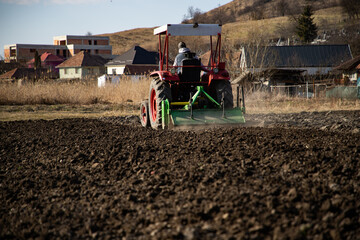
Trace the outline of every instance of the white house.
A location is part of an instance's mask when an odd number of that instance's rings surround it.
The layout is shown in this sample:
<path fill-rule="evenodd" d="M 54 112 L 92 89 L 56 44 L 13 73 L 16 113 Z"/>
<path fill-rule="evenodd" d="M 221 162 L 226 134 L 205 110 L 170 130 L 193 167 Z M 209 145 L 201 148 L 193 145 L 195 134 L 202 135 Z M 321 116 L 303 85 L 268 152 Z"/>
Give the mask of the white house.
<path fill-rule="evenodd" d="M 105 63 L 108 61 L 98 55 L 92 55 L 82 50 L 81 52 L 70 58 L 65 61 L 57 66 L 55 67 L 59 69 L 59 74 L 61 79 L 83 79 L 92 76 L 99 76 L 105 73 Z"/>

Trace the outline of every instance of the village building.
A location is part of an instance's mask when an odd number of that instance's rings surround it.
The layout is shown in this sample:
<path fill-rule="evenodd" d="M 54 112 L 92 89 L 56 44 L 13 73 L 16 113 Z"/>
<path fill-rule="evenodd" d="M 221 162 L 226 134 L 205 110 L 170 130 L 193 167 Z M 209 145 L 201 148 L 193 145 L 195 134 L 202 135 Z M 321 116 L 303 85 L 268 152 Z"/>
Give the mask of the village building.
<path fill-rule="evenodd" d="M 158 53 L 145 50 L 145 49 L 139 46 L 134 46 L 134 47 L 110 61 L 106 64 L 107 70 L 107 74 L 117 75 L 124 74 L 136 75 L 137 74 L 145 74 L 158 68 Z"/>
<path fill-rule="evenodd" d="M 328 74 L 332 69 L 340 64 L 352 59 L 351 51 L 349 45 L 299 45 L 297 46 L 273 46 L 254 48 L 242 48 L 241 54 L 240 67 L 243 72 L 257 73 L 269 69 L 276 69 L 305 71 L 307 75 Z"/>
<path fill-rule="evenodd" d="M 349 79 L 347 80 L 354 84 L 356 84 L 359 88 L 360 86 L 360 55 L 348 61 L 347 61 L 340 65 L 335 68 L 334 69 L 334 70 L 343 72 L 342 73 L 342 78 L 345 79 Z"/>
<path fill-rule="evenodd" d="M 149 51 L 139 46 L 135 46 L 124 53 L 118 56 L 111 60 L 105 65 L 107 70 L 106 74 L 98 78 L 98 86 L 105 86 L 106 82 L 114 84 L 119 83 L 121 77 L 127 76 L 126 77 L 133 81 L 137 81 L 143 76 L 159 69 L 159 62 L 158 53 Z"/>
<path fill-rule="evenodd" d="M 105 65 L 107 60 L 102 57 L 98 55 L 92 55 L 86 51 L 82 51 L 74 56 L 68 59 L 56 67 L 59 69 L 60 79 L 86 79 L 86 78 L 98 76 L 105 73 Z"/>
<path fill-rule="evenodd" d="M 294 46 L 277 46 L 255 47 L 244 47 L 241 49 L 240 68 L 241 75 L 232 81 L 233 84 L 238 84 L 245 81 L 251 82 L 253 86 L 253 90 L 260 89 L 264 87 L 269 91 L 276 90 L 284 91 L 291 95 L 303 95 L 305 90 L 308 97 L 309 95 L 309 79 L 311 78 L 310 86 L 313 93 L 318 92 L 315 80 L 318 79 L 326 78 L 336 66 L 352 59 L 352 55 L 349 45 L 298 45 Z M 307 85 L 304 91 L 305 87 L 299 85 Z M 322 88 L 326 88 L 325 84 Z"/>
<path fill-rule="evenodd" d="M 58 68 L 57 70 L 55 67 L 65 61 L 64 60 L 64 59 L 51 53 L 47 52 L 45 52 L 40 56 L 41 64 L 41 68 L 44 68 L 49 70 L 58 72 Z M 27 68 L 34 68 L 35 60 L 35 58 L 32 59 L 25 64 L 29 67 Z"/>
<path fill-rule="evenodd" d="M 94 55 L 98 55 L 104 57 L 102 58 L 111 59 L 112 57 L 112 47 L 110 44 L 109 37 L 97 36 L 86 36 L 66 35 L 64 36 L 58 36 L 53 38 L 53 45 L 37 44 L 12 44 L 4 46 L 4 62 L 10 62 L 14 61 L 16 62 L 25 63 L 34 58 L 35 52 L 37 51 L 39 55 L 48 52 L 52 54 L 66 59 L 73 56 L 81 51 L 85 51 Z"/>
<path fill-rule="evenodd" d="M 46 69 L 40 68 L 42 69 L 37 69 L 22 67 L 17 67 L 4 73 L 0 75 L 0 83 L 17 83 L 21 84 L 28 81 L 33 81 L 38 78 L 42 76 L 47 76 L 45 77 L 53 78 L 55 74 L 49 73 L 48 73 Z"/>

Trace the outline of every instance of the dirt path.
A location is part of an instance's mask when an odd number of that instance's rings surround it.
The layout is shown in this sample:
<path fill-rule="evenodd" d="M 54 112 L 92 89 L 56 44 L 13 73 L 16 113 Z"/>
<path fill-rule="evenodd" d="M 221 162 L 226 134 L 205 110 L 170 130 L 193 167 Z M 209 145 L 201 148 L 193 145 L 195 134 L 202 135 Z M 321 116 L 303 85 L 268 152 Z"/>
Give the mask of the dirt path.
<path fill-rule="evenodd" d="M 71 119 L 67 120 L 0 122 L 0 239 L 44 238 L 81 239 L 200 239 L 357 239 L 360 234 L 360 163 L 360 110 L 349 112 L 311 113 L 283 115 L 248 115 L 249 127 L 231 127 L 192 131 L 155 131 L 140 127 L 136 118 Z"/>

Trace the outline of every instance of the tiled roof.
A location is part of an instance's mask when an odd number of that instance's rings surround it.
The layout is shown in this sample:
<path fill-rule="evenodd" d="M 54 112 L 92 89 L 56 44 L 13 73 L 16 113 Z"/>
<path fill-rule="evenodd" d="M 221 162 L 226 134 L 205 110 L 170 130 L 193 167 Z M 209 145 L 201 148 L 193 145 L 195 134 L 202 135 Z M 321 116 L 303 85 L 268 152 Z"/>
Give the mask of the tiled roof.
<path fill-rule="evenodd" d="M 106 64 L 107 66 L 116 65 L 141 64 L 158 64 L 158 53 L 145 50 L 145 49 L 138 46 L 135 46 L 126 52 L 110 61 Z"/>
<path fill-rule="evenodd" d="M 35 71 L 34 69 L 24 68 L 15 68 L 1 75 L 0 74 L 0 79 L 8 79 L 21 78 L 30 76 L 34 75 Z"/>
<path fill-rule="evenodd" d="M 360 55 L 356 57 L 348 61 L 347 61 L 335 68 L 335 70 L 347 70 L 360 69 Z"/>
<path fill-rule="evenodd" d="M 65 61 L 56 67 L 57 68 L 75 67 L 94 66 L 104 66 L 107 61 L 105 59 L 98 55 L 92 55 L 84 51 L 81 51 L 81 52 L 70 58 Z"/>
<path fill-rule="evenodd" d="M 65 60 L 60 57 L 48 52 L 46 52 L 41 55 L 41 62 L 62 62 Z M 31 60 L 27 62 L 27 64 L 31 64 L 35 62 L 35 59 L 34 58 L 32 59 Z"/>
<path fill-rule="evenodd" d="M 48 52 L 46 52 L 42 54 L 41 57 L 41 61 L 44 62 L 54 62 L 63 61 L 65 60 L 60 57 Z"/>
<path fill-rule="evenodd" d="M 351 59 L 352 57 L 350 49 L 348 45 L 302 45 L 298 46 L 274 46 L 255 48 L 246 48 L 246 60 L 248 66 L 263 67 L 333 67 Z M 258 57 L 251 57 L 256 55 Z"/>

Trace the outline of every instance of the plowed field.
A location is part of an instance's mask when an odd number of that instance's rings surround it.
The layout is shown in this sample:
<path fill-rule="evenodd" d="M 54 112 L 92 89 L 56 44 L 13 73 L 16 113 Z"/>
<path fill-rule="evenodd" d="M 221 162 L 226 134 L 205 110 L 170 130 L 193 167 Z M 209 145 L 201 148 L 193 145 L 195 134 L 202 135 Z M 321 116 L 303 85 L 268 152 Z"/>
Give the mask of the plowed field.
<path fill-rule="evenodd" d="M 360 239 L 360 111 L 344 112 L 305 113 L 282 115 L 247 115 L 247 125 L 238 127 L 168 130 L 155 131 L 141 127 L 136 117 L 91 119 L 71 119 L 47 121 L 0 122 L 0 239 L 159 239 Z"/>

